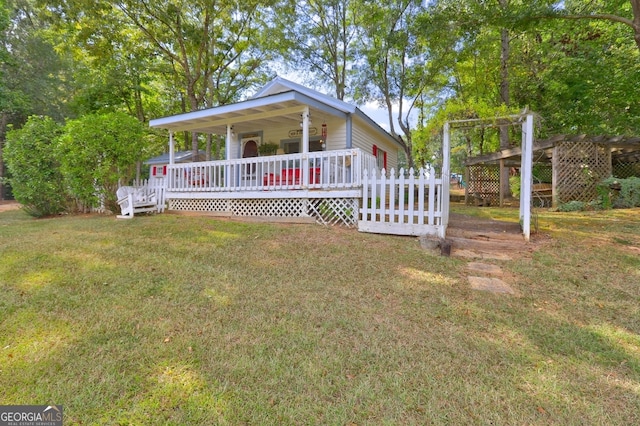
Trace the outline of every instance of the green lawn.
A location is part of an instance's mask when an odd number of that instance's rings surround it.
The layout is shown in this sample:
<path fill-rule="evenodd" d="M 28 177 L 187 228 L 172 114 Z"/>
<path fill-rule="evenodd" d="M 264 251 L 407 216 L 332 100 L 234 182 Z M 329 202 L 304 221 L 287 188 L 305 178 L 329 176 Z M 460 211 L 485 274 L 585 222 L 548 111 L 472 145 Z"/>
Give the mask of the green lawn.
<path fill-rule="evenodd" d="M 466 280 L 466 260 L 434 256 L 422 250 L 416 238 L 373 235 L 315 225 L 254 224 L 166 214 L 121 221 L 105 216 L 84 216 L 34 220 L 19 211 L 0 212 L 0 404 L 63 404 L 66 425 L 87 424 L 264 425 L 365 425 L 370 424 L 627 425 L 640 423 L 640 209 L 599 213 L 539 213 L 538 220 L 545 236 L 535 254 L 510 261 L 496 261 L 519 296 L 471 291 Z M 517 221 L 517 210 L 474 209 L 473 213 Z"/>

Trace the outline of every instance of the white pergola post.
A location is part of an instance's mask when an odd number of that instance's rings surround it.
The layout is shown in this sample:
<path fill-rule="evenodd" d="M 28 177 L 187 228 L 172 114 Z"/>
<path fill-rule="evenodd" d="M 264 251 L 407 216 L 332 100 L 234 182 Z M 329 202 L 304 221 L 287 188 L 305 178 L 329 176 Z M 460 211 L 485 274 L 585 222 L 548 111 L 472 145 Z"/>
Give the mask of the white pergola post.
<path fill-rule="evenodd" d="M 305 106 L 302 115 L 302 165 L 301 163 L 302 171 L 302 187 L 307 188 L 309 184 L 309 160 L 308 156 L 309 150 L 309 126 L 310 122 L 309 115 L 309 107 Z"/>
<path fill-rule="evenodd" d="M 520 212 L 519 213 L 524 237 L 526 241 L 530 241 L 531 204 L 532 182 L 533 137 L 533 115 L 529 114 L 522 126 L 522 143 L 521 166 Z"/>

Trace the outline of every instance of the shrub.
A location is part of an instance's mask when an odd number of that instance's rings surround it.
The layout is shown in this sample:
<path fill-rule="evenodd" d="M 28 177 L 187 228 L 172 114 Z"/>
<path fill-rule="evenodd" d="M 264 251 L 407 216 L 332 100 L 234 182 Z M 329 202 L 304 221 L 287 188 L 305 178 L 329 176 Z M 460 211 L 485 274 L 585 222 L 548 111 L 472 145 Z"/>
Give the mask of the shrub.
<path fill-rule="evenodd" d="M 598 184 L 597 189 L 600 203 L 603 208 L 625 208 L 640 207 L 640 177 L 632 177 L 625 179 L 620 179 L 611 177 L 604 180 Z"/>
<path fill-rule="evenodd" d="M 69 121 L 65 127 L 65 132 L 58 140 L 58 150 L 61 161 L 61 168 L 71 193 L 84 207 L 96 207 L 100 198 L 103 198 L 106 208 L 112 211 L 117 211 L 116 192 L 119 179 L 127 182 L 135 176 L 135 165 L 145 154 L 144 130 L 141 123 L 134 118 L 123 113 L 90 114 L 77 120 Z"/>
<path fill-rule="evenodd" d="M 11 176 L 8 180 L 12 188 L 15 199 L 22 204 L 24 210 L 33 217 L 40 217 L 59 214 L 65 211 L 68 205 L 68 199 L 59 165 L 54 150 L 55 140 L 62 131 L 62 127 L 49 117 L 31 116 L 22 128 L 8 132 L 4 154 L 7 166 Z"/>
<path fill-rule="evenodd" d="M 520 176 L 512 176 L 510 177 L 509 178 L 509 183 L 511 194 L 515 197 L 519 197 L 520 195 L 521 180 Z"/>
<path fill-rule="evenodd" d="M 566 203 L 560 204 L 558 207 L 558 211 L 563 212 L 570 212 L 586 210 L 585 209 L 587 206 L 586 202 L 578 201 L 573 200 L 575 201 L 570 201 Z"/>

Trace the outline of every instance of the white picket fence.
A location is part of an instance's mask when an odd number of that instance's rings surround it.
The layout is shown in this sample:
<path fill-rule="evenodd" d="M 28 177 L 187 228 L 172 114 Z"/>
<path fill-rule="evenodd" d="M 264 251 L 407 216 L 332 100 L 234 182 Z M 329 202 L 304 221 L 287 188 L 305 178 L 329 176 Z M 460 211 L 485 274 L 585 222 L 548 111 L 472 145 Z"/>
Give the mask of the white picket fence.
<path fill-rule="evenodd" d="M 443 179 L 437 177 L 434 169 L 420 169 L 416 172 L 412 168 L 406 174 L 403 168 L 397 173 L 392 168 L 388 177 L 384 169 L 379 173 L 375 168 L 371 174 L 364 170 L 362 184 L 362 205 L 358 222 L 358 231 L 367 232 L 414 236 L 431 235 L 441 238 L 445 237 L 449 207 L 448 178 L 443 186 Z"/>

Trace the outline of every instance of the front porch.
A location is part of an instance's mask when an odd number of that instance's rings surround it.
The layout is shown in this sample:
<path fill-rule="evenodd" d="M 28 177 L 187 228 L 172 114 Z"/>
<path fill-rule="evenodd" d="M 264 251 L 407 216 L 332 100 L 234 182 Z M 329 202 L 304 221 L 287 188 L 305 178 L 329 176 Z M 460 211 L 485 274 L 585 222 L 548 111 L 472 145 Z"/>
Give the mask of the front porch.
<path fill-rule="evenodd" d="M 357 222 L 357 215 L 362 192 L 362 178 L 364 170 L 371 171 L 376 168 L 376 158 L 357 149 L 325 151 L 181 164 L 171 164 L 167 166 L 167 174 L 164 178 L 165 194 L 169 210 L 206 212 L 223 216 L 246 216 L 300 220 L 312 220 L 327 224 L 341 223 L 353 227 Z"/>

